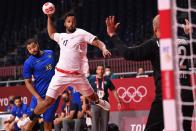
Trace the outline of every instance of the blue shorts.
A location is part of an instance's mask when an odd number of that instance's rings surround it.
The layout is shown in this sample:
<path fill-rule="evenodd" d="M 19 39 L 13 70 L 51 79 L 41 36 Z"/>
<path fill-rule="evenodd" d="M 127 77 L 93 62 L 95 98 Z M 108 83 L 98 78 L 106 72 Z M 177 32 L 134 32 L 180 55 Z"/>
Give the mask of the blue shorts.
<path fill-rule="evenodd" d="M 45 122 L 52 122 L 54 118 L 56 110 L 57 110 L 58 105 L 60 101 L 60 96 L 55 102 L 55 103 L 48 108 L 43 114 L 43 118 Z M 35 108 L 37 104 L 37 100 L 33 95 L 31 102 L 29 106 L 28 115 L 31 115 L 32 112 Z"/>

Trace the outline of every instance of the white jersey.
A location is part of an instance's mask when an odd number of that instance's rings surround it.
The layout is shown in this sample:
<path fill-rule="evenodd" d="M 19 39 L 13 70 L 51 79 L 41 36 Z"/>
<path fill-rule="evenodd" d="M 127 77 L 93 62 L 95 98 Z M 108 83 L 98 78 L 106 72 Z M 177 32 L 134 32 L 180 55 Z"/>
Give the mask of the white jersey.
<path fill-rule="evenodd" d="M 87 52 L 87 43 L 92 44 L 93 40 L 97 37 L 82 29 L 76 28 L 76 31 L 72 33 L 54 33 L 54 40 L 59 44 L 60 48 L 60 53 L 59 60 L 56 66 L 56 67 L 66 71 L 76 71 L 83 74 L 84 72 L 84 64 L 88 61 L 86 56 Z"/>

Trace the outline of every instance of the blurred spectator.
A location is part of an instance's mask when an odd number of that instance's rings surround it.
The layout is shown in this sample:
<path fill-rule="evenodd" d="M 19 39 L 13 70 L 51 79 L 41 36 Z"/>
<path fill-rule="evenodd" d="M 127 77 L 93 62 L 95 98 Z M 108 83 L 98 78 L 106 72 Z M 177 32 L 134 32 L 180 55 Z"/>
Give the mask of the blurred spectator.
<path fill-rule="evenodd" d="M 116 91 L 114 86 L 111 81 L 109 77 L 105 76 L 104 75 L 104 66 L 100 65 L 98 65 L 96 71 L 96 76 L 92 77 L 89 81 L 89 82 L 94 90 L 98 95 L 100 99 L 104 100 L 109 102 L 109 95 L 108 90 L 111 90 L 115 97 L 117 101 L 118 109 L 121 109 L 121 102 L 119 97 Z M 101 107 L 95 105 L 91 105 L 92 117 L 92 131 L 107 131 L 109 119 L 109 111 L 104 110 L 100 108 Z"/>
<path fill-rule="evenodd" d="M 23 103 L 20 96 L 16 96 L 14 99 L 14 106 L 11 112 L 12 115 L 11 116 L 8 120 L 4 121 L 4 124 L 6 131 L 13 131 L 11 130 L 17 131 L 21 129 L 17 126 L 17 123 L 19 120 L 24 118 L 27 117 L 27 109 L 28 109 L 27 105 Z"/>
<path fill-rule="evenodd" d="M 111 79 L 115 79 L 119 77 L 113 73 L 110 66 L 106 66 L 105 69 L 105 76 L 107 76 Z"/>
<path fill-rule="evenodd" d="M 54 120 L 55 130 L 56 131 L 60 131 L 62 127 L 64 129 L 62 130 L 69 131 L 80 131 L 81 122 L 80 119 L 78 119 L 79 106 L 78 105 L 76 102 L 73 102 L 72 97 L 70 93 L 70 91 L 66 90 L 65 90 L 62 96 L 62 97 L 64 100 L 64 104 L 62 106 L 62 111 L 60 116 Z"/>
<path fill-rule="evenodd" d="M 14 96 L 12 95 L 10 96 L 9 97 L 9 104 L 10 105 L 6 106 L 6 110 L 4 111 L 9 112 L 11 112 L 14 106 Z"/>
<path fill-rule="evenodd" d="M 67 88 L 68 93 L 69 92 L 72 102 L 78 104 L 79 110 L 80 112 L 82 109 L 82 103 L 80 98 L 81 94 L 74 89 L 73 87 L 69 86 Z"/>
<path fill-rule="evenodd" d="M 140 67 L 139 69 L 138 67 L 138 71 L 136 77 L 137 78 L 144 77 L 148 77 L 147 73 L 146 75 L 144 69 L 145 68 Z"/>
<path fill-rule="evenodd" d="M 92 115 L 91 108 L 91 104 L 88 99 L 87 99 L 83 96 L 81 96 L 82 106 L 82 110 L 83 111 L 79 112 L 78 117 L 82 119 L 84 118 L 85 122 L 85 125 L 83 122 L 82 126 L 84 130 L 87 129 L 85 130 L 91 131 L 92 123 Z"/>

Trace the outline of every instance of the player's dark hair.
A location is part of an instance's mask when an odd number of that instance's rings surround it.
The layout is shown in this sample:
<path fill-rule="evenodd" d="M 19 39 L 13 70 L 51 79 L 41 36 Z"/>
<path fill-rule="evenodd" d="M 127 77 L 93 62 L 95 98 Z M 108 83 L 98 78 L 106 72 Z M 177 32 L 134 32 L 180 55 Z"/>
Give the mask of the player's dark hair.
<path fill-rule="evenodd" d="M 70 94 L 68 90 L 66 90 L 68 89 L 64 90 L 63 94 L 68 94 L 66 95 L 70 96 Z"/>
<path fill-rule="evenodd" d="M 25 46 L 28 47 L 26 46 L 32 43 L 34 43 L 38 44 L 38 40 L 34 38 L 32 38 L 28 39 L 26 42 L 25 40 Z"/>
<path fill-rule="evenodd" d="M 64 15 L 63 19 L 64 17 L 64 21 L 67 17 L 72 16 L 76 17 L 76 16 L 74 12 L 68 12 Z"/>
<path fill-rule="evenodd" d="M 21 96 L 15 96 L 14 99 L 14 101 L 20 99 L 21 101 Z"/>

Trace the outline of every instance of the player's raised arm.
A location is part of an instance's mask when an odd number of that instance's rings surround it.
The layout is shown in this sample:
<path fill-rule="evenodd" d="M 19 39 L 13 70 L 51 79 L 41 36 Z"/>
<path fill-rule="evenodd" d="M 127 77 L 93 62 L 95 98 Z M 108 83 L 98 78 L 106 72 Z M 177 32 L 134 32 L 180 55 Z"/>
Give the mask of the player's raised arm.
<path fill-rule="evenodd" d="M 92 43 L 92 45 L 96 46 L 97 47 L 101 50 L 102 50 L 102 53 L 104 57 L 110 57 L 111 55 L 111 54 L 107 49 L 104 43 L 97 38 L 95 38 Z"/>
<path fill-rule="evenodd" d="M 49 37 L 54 40 L 54 33 L 56 33 L 56 29 L 54 23 L 52 19 L 53 14 L 49 14 L 51 15 L 48 15 L 47 25 L 47 29 Z"/>
<path fill-rule="evenodd" d="M 190 23 L 188 19 L 185 19 L 185 24 L 182 24 L 184 31 L 185 34 L 188 35 L 192 33 L 192 28 Z"/>
<path fill-rule="evenodd" d="M 43 13 L 47 15 L 48 17 L 47 23 L 47 27 L 48 33 L 50 38 L 54 40 L 54 34 L 56 31 L 56 29 L 53 22 L 52 17 L 54 15 L 55 11 L 55 5 L 49 2 L 47 2 L 43 5 L 42 9 Z"/>

